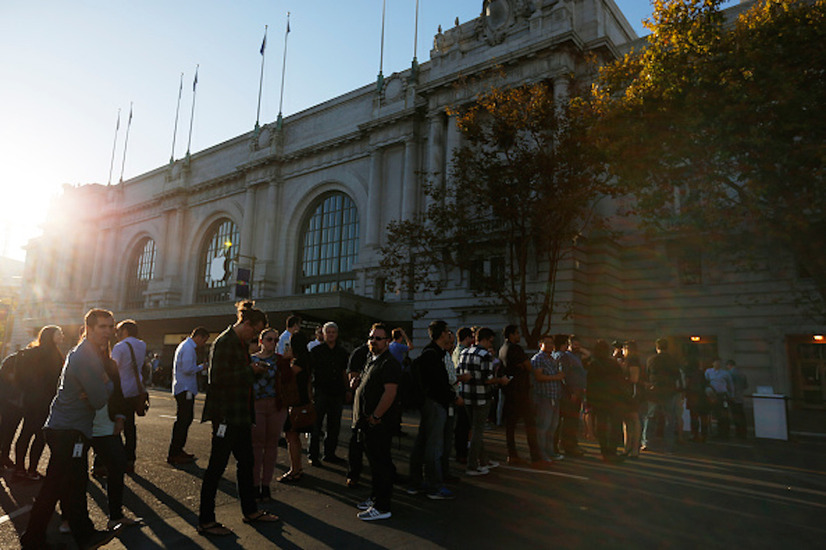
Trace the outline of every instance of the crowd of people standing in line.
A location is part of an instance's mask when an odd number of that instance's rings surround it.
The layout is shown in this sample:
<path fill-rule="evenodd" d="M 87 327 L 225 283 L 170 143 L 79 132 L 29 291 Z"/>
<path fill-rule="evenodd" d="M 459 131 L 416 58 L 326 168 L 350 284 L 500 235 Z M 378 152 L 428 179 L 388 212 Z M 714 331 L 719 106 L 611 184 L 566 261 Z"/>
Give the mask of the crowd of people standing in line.
<path fill-rule="evenodd" d="M 728 437 L 730 412 L 739 437 L 746 437 L 742 401 L 747 382 L 731 360 L 724 369 L 719 359 L 709 369 L 685 368 L 669 352 L 667 339 L 656 340 L 657 353 L 643 364 L 635 342 L 596 342 L 589 352 L 575 335 L 543 335 L 538 353 L 526 354 L 516 325 L 505 327 L 502 347 L 495 349 L 496 334 L 488 327 L 463 327 L 454 333 L 444 321 L 432 321 L 428 328 L 429 343 L 411 360 L 412 341 L 402 329 L 374 323 L 366 342 L 348 354 L 340 342 L 335 321 L 319 326 L 311 342 L 301 330 L 301 319 L 291 315 L 282 334 L 268 325 L 267 315 L 251 302 L 238 303 L 236 322 L 218 335 L 210 347 L 208 363 L 197 361 L 211 334 L 199 326 L 175 350 L 172 386 L 177 412 L 166 461 L 176 467 L 196 460 L 184 450 L 198 392 L 197 375 L 206 370 L 209 378 L 202 420 L 212 422 L 210 457 L 201 487 L 198 532 L 209 537 L 232 534 L 215 517 L 215 496 L 231 454 L 236 459 L 238 492 L 244 523 L 275 523 L 279 518 L 258 505 L 270 500 L 281 434 L 285 435 L 290 468 L 275 480 L 282 483 L 298 483 L 303 475 L 301 435 L 309 436 L 308 462 L 318 468 L 325 463 L 347 465 L 346 487 L 358 487 L 366 454 L 373 479 L 369 498 L 358 504 L 358 518 L 367 521 L 391 518 L 392 485 L 400 480 L 391 457 L 391 438 L 400 432 L 401 413 L 412 408 L 422 417 L 410 456 L 406 492 L 440 500 L 456 498 L 448 483 L 458 480 L 450 470 L 451 446 L 468 476 L 484 476 L 500 464 L 486 453 L 483 434 L 488 424 L 504 415 L 508 465 L 547 470 L 556 461 L 585 454 L 578 441 L 581 418 L 593 426 L 603 461 L 614 463 L 639 456 L 650 445 L 658 418 L 663 418 L 664 451 L 671 453 L 679 433 L 683 395 L 691 415 L 691 430 L 697 442 L 707 438 L 711 418 L 716 419 L 719 437 Z M 138 338 L 138 324 L 128 319 L 115 327 L 113 313 L 95 308 L 86 314 L 82 339 L 64 360 L 59 348 L 64 336 L 59 326 L 45 326 L 31 346 L 4 361 L 0 453 L 3 466 L 15 468 L 15 477 L 41 480 L 37 465 L 46 442 L 51 452 L 48 469 L 21 541 L 24 548 L 46 548 L 46 527 L 58 501 L 64 514 L 61 531 L 71 533 L 80 548 L 95 548 L 109 541 L 122 526 L 141 524 L 141 519 L 123 516 L 123 475 L 134 470 L 137 433 L 134 416 L 144 414 L 149 403 L 141 372 L 147 346 Z M 94 475 L 106 476 L 110 519 L 106 530 L 96 531 L 86 511 L 87 448 L 95 449 Z M 353 411 L 347 459 L 337 455 L 343 407 L 352 402 Z M 523 423 L 529 450 L 529 460 L 518 456 L 515 433 Z M 10 458 L 11 443 L 22 420 L 13 463 Z M 112 335 L 117 334 L 118 343 L 109 350 Z"/>

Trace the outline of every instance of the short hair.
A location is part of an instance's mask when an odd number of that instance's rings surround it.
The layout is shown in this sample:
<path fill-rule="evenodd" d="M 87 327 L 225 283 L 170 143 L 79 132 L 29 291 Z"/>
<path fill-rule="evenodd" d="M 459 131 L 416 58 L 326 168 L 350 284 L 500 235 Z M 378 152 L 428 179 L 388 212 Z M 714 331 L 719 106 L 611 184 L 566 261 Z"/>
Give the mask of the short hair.
<path fill-rule="evenodd" d="M 659 350 L 664 351 L 668 350 L 668 340 L 665 338 L 658 338 L 655 343 L 656 349 Z"/>
<path fill-rule="evenodd" d="M 456 336 L 458 341 L 461 341 L 473 336 L 473 333 L 470 327 L 461 327 L 457 332 Z"/>
<path fill-rule="evenodd" d="M 199 337 L 209 337 L 210 333 L 206 328 L 202 326 L 199 326 L 192 330 L 190 337 L 192 338 Z"/>
<path fill-rule="evenodd" d="M 98 319 L 103 318 L 115 318 L 111 311 L 99 308 L 93 308 L 88 311 L 84 317 L 84 323 L 87 328 L 94 328 L 98 323 Z"/>
<path fill-rule="evenodd" d="M 428 328 L 428 332 L 430 339 L 435 341 L 439 338 L 448 330 L 446 321 L 440 320 L 434 320 L 429 324 Z"/>
<path fill-rule="evenodd" d="M 333 328 L 337 330 L 339 329 L 338 325 L 334 322 L 333 321 L 329 321 L 323 324 L 322 330 L 326 330 L 328 328 Z"/>
<path fill-rule="evenodd" d="M 296 326 L 300 324 L 302 320 L 300 316 L 296 315 L 291 315 L 287 318 L 286 322 L 286 326 L 287 328 L 291 328 Z"/>
<path fill-rule="evenodd" d="M 386 338 L 386 336 L 391 333 L 390 332 L 389 327 L 383 322 L 375 322 L 371 327 L 370 332 L 372 332 L 376 330 L 382 330 L 384 333 Z"/>
<path fill-rule="evenodd" d="M 734 360 L 730 359 L 726 361 L 726 365 L 729 366 L 736 366 L 736 362 Z"/>
<path fill-rule="evenodd" d="M 396 328 L 392 330 L 392 332 L 391 336 L 393 340 L 396 340 L 402 338 L 403 334 L 403 330 L 400 328 Z"/>
<path fill-rule="evenodd" d="M 561 349 L 566 346 L 569 342 L 569 335 L 565 334 L 557 334 L 553 336 L 554 344 L 555 349 Z"/>
<path fill-rule="evenodd" d="M 477 331 L 476 336 L 476 341 L 478 342 L 490 339 L 495 338 L 495 334 L 493 330 L 487 327 L 482 327 Z"/>
<path fill-rule="evenodd" d="M 503 335 L 505 339 L 508 339 L 510 335 L 515 333 L 519 330 L 517 326 L 512 324 L 510 324 L 505 327 L 503 331 Z"/>
<path fill-rule="evenodd" d="M 138 326 L 136 322 L 132 319 L 128 319 L 118 323 L 116 327 L 116 331 L 119 332 L 122 330 L 126 332 L 128 336 L 134 337 L 138 337 Z"/>
<path fill-rule="evenodd" d="M 265 335 L 271 332 L 274 332 L 277 340 L 278 335 L 278 331 L 272 327 L 265 327 L 259 334 L 258 339 L 262 341 Z"/>
<path fill-rule="evenodd" d="M 553 336 L 550 334 L 544 333 L 546 334 L 542 334 L 538 339 L 538 342 L 541 344 L 546 342 L 551 343 L 553 342 Z"/>
<path fill-rule="evenodd" d="M 268 325 L 267 315 L 261 310 L 254 307 L 255 302 L 250 300 L 251 301 L 241 301 L 236 304 L 238 322 L 242 323 L 247 322 L 254 326 L 259 324 Z"/>

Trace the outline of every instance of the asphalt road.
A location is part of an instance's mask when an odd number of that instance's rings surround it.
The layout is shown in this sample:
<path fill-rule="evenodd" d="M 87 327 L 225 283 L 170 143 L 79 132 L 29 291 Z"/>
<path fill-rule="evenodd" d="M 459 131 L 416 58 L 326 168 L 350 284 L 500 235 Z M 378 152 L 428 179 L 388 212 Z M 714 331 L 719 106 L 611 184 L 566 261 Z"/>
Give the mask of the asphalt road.
<path fill-rule="evenodd" d="M 586 442 L 587 457 L 559 462 L 550 472 L 501 466 L 485 477 L 463 478 L 453 486 L 458 498 L 451 501 L 432 501 L 423 496 L 407 496 L 399 486 L 394 493 L 393 518 L 368 524 L 357 519 L 355 504 L 370 495 L 366 482 L 354 490 L 344 487 L 344 466 L 305 467 L 305 476 L 298 486 L 273 483 L 274 502 L 264 506 L 282 518 L 279 524 L 259 526 L 243 525 L 234 484 L 235 473 L 232 461 L 218 492 L 217 519 L 234 530 L 236 536 L 210 540 L 195 533 L 201 477 L 208 460 L 210 427 L 206 424 L 192 424 L 187 449 L 198 456 L 196 463 L 175 469 L 164 462 L 174 416 L 174 402 L 167 392 L 153 392 L 151 410 L 138 423 L 138 458 L 135 475 L 127 476 L 125 502 L 126 514 L 145 518 L 145 526 L 127 528 L 107 548 L 151 549 L 230 548 L 417 548 L 728 548 L 822 548 L 826 537 L 826 442 L 778 442 L 762 440 L 680 445 L 674 455 L 645 452 L 640 460 L 609 466 L 598 460 L 595 444 Z M 14 480 L 8 471 L 0 480 L 0 548 L 18 549 L 17 536 L 25 527 L 29 508 L 39 483 Z M 97 528 L 105 527 L 105 488 L 94 478 L 89 483 L 89 509 Z M 407 474 L 407 459 L 415 430 L 415 417 L 409 417 L 404 429 L 410 436 L 394 440 L 393 454 L 400 473 Z M 493 458 L 505 459 L 503 428 L 486 431 L 486 443 Z M 57 517 L 51 526 L 50 541 L 72 543 L 69 537 L 57 534 Z M 350 430 L 342 429 L 339 454 L 346 457 L 345 446 Z M 286 451 L 279 452 L 277 475 L 286 469 Z M 200 395 L 195 414 L 200 415 L 202 400 Z M 462 466 L 455 464 L 454 474 L 462 474 Z M 45 472 L 48 450 L 40 467 Z"/>

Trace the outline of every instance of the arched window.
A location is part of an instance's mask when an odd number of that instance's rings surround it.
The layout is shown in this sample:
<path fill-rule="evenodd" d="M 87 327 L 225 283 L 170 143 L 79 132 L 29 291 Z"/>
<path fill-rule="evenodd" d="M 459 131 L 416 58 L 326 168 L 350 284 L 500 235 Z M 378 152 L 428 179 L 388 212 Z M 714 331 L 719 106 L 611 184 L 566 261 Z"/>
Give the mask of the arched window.
<path fill-rule="evenodd" d="M 145 238 L 139 242 L 130 258 L 126 289 L 125 307 L 128 309 L 140 308 L 144 306 L 145 297 L 144 294 L 147 289 L 149 282 L 154 277 L 156 245 L 153 239 L 149 238 Z"/>
<path fill-rule="evenodd" d="M 323 197 L 316 203 L 312 214 L 307 221 L 304 230 L 299 283 L 300 292 L 304 294 L 312 294 L 354 289 L 355 284 L 355 274 L 352 269 L 358 255 L 359 218 L 357 209 L 351 198 L 342 193 L 333 193 Z"/>
<path fill-rule="evenodd" d="M 212 226 L 202 254 L 199 271 L 198 288 L 196 299 L 197 303 L 211 303 L 231 300 L 231 285 L 236 266 L 239 236 L 237 227 L 231 220 L 224 219 L 217 222 Z"/>

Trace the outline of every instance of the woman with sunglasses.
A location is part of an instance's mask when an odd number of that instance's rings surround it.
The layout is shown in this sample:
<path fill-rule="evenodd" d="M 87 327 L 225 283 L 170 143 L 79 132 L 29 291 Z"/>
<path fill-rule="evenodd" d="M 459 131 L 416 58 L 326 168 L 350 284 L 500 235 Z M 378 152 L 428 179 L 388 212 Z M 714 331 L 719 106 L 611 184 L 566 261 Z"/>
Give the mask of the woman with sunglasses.
<path fill-rule="evenodd" d="M 288 361 L 275 352 L 279 334 L 274 328 L 266 328 L 261 332 L 258 341 L 260 350 L 251 356 L 251 363 L 255 378 L 253 389 L 255 401 L 256 422 L 252 429 L 252 437 L 254 457 L 253 481 L 257 491 L 258 500 L 266 501 L 271 499 L 270 483 L 273 477 L 278 451 L 278 441 L 284 425 L 288 409 L 283 402 L 279 389 L 281 370 L 290 368 Z"/>

